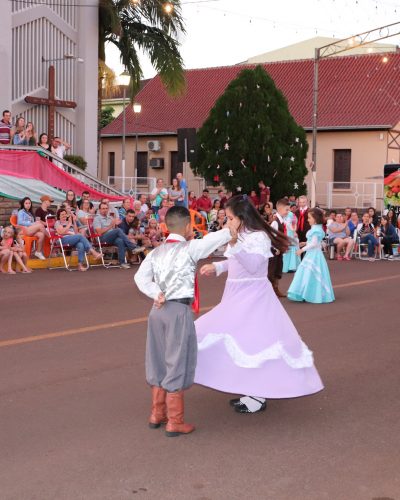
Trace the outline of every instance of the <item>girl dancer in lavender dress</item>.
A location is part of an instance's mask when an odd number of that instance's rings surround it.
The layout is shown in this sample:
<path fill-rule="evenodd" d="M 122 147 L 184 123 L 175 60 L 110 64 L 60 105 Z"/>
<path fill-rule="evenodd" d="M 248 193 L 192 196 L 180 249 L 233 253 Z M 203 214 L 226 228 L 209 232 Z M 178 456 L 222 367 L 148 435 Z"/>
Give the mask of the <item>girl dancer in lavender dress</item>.
<path fill-rule="evenodd" d="M 230 243 L 225 254 L 227 260 L 203 266 L 200 271 L 204 275 L 220 274 L 228 270 L 228 276 L 221 303 L 195 322 L 198 339 L 198 358 L 195 382 L 224 392 L 247 395 L 229 402 L 238 413 L 254 413 L 266 409 L 266 398 L 289 398 L 313 394 L 324 388 L 313 362 L 313 354 L 302 341 L 289 317 L 276 296 L 267 277 L 268 259 L 272 257 L 271 246 L 282 252 L 287 250 L 289 242 L 285 235 L 276 231 L 266 224 L 252 204 L 244 196 L 236 196 L 226 204 L 226 215 L 238 232 L 237 240 Z"/>

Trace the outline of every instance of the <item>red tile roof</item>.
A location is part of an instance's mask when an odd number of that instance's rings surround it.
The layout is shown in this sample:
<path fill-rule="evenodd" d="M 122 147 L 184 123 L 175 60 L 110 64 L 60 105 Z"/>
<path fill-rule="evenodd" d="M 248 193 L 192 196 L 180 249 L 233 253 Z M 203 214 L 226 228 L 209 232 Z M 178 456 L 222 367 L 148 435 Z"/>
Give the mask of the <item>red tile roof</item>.
<path fill-rule="evenodd" d="M 318 128 L 390 128 L 400 122 L 400 53 L 387 53 L 388 63 L 382 62 L 382 54 L 329 58 L 321 60 L 319 66 L 319 107 Z M 138 94 L 136 99 L 143 107 L 136 123 L 132 107 L 128 106 L 126 114 L 126 134 L 160 135 L 168 133 L 175 134 L 178 128 L 199 128 L 207 117 L 216 100 L 224 91 L 231 80 L 235 78 L 242 69 L 253 66 L 237 66 L 186 70 L 187 91 L 183 97 L 172 98 L 167 95 L 158 76 L 151 80 Z M 264 64 L 263 66 L 286 97 L 292 114 L 297 122 L 306 129 L 312 128 L 313 88 L 313 60 L 297 60 Z M 102 130 L 102 136 L 122 135 L 122 114 Z"/>

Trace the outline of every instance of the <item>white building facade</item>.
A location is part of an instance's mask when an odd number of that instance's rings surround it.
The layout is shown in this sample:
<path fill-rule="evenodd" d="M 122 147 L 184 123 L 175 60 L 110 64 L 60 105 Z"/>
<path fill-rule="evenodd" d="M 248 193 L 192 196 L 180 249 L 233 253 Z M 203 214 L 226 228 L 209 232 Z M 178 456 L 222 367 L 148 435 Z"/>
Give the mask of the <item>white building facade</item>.
<path fill-rule="evenodd" d="M 42 0 L 34 2 L 12 1 L 2 2 L 0 21 L 0 65 L 2 75 L 0 79 L 0 113 L 6 109 L 10 109 L 14 121 L 19 116 L 24 116 L 26 120 L 33 122 L 37 134 L 48 131 L 48 106 L 25 103 L 25 96 L 48 98 L 48 71 L 50 64 L 55 67 L 55 99 L 77 102 L 75 109 L 59 107 L 55 108 L 54 125 L 54 133 L 72 145 L 71 154 L 78 154 L 84 157 L 88 164 L 88 171 L 97 176 L 97 103 L 98 49 L 98 0 L 87 0 L 80 2 L 73 0 Z"/>

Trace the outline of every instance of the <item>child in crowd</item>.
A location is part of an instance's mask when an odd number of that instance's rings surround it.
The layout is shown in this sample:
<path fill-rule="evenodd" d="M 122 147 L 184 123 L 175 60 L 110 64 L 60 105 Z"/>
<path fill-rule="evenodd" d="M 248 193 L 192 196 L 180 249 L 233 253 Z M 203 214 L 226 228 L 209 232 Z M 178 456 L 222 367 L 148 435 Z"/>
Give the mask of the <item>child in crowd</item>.
<path fill-rule="evenodd" d="M 156 219 L 153 218 L 148 221 L 148 226 L 145 233 L 148 238 L 150 242 L 150 248 L 155 248 L 161 244 L 162 242 L 162 234 L 161 230 L 160 230 Z"/>
<path fill-rule="evenodd" d="M 299 250 L 299 242 L 298 237 L 296 232 L 297 226 L 297 218 L 294 213 L 290 209 L 290 201 L 289 204 L 289 211 L 286 217 L 284 222 L 286 227 L 288 237 L 290 241 L 290 245 L 288 250 L 283 256 L 283 266 L 282 273 L 288 273 L 295 272 L 300 264 L 301 260 L 299 256 L 295 253 Z"/>
<path fill-rule="evenodd" d="M 8 266 L 7 270 L 8 274 L 17 274 L 12 268 L 12 262 L 13 260 L 20 265 L 23 273 L 31 273 L 32 271 L 27 265 L 28 258 L 26 253 L 24 249 L 24 243 L 20 235 L 16 235 L 13 226 L 8 226 L 4 228 L 3 235 L 3 239 L 1 243 L 1 248 L 9 249 L 10 251 L 8 257 Z"/>
<path fill-rule="evenodd" d="M 194 431 L 194 426 L 184 422 L 184 390 L 190 387 L 193 383 L 197 359 L 197 341 L 191 305 L 195 296 L 195 277 L 197 261 L 211 254 L 215 249 L 231 240 L 236 234 L 235 230 L 224 229 L 207 235 L 201 240 L 192 239 L 190 211 L 186 207 L 175 206 L 170 208 L 166 216 L 166 224 L 170 233 L 166 241 L 147 255 L 134 278 L 139 289 L 155 301 L 149 315 L 146 350 L 146 379 L 152 390 L 152 408 L 149 424 L 150 428 L 159 428 L 162 423 L 166 423 L 166 436 L 173 437 Z"/>
<path fill-rule="evenodd" d="M 327 303 L 335 300 L 328 267 L 324 256 L 321 249 L 321 243 L 325 236 L 325 233 L 322 228 L 323 218 L 323 211 L 317 208 L 314 208 L 308 211 L 308 222 L 312 228 L 307 233 L 307 243 L 300 243 L 301 248 L 297 251 L 297 255 L 307 252 L 305 256 L 297 270 L 293 280 L 289 288 L 287 295 L 290 300 L 297 301 L 304 301 L 314 303 Z"/>
<path fill-rule="evenodd" d="M 279 249 L 273 249 L 274 256 L 269 259 L 268 270 L 268 278 L 272 285 L 274 291 L 277 297 L 286 297 L 286 295 L 279 290 L 279 282 L 282 277 L 283 263 L 283 256 Z M 285 234 L 287 233 L 285 222 L 285 218 L 288 216 L 289 210 L 289 203 L 287 198 L 284 198 L 277 201 L 276 206 L 277 212 L 273 221 L 270 225 L 275 230 Z"/>

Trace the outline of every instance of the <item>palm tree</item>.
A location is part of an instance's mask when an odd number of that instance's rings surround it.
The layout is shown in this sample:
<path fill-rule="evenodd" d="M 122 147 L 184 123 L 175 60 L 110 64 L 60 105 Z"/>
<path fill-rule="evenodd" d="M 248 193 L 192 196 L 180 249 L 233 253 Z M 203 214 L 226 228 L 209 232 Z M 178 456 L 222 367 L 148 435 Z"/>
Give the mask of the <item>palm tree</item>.
<path fill-rule="evenodd" d="M 99 0 L 99 93 L 101 94 L 103 79 L 110 81 L 111 74 L 105 63 L 105 47 L 107 43 L 112 43 L 117 47 L 120 53 L 122 63 L 131 76 L 131 96 L 135 95 L 139 88 L 141 79 L 143 75 L 138 54 L 139 49 L 149 56 L 151 62 L 158 73 L 167 91 L 172 95 L 177 95 L 184 91 L 185 85 L 183 61 L 179 51 L 178 35 L 185 33 L 183 19 L 181 15 L 180 0 Z"/>

